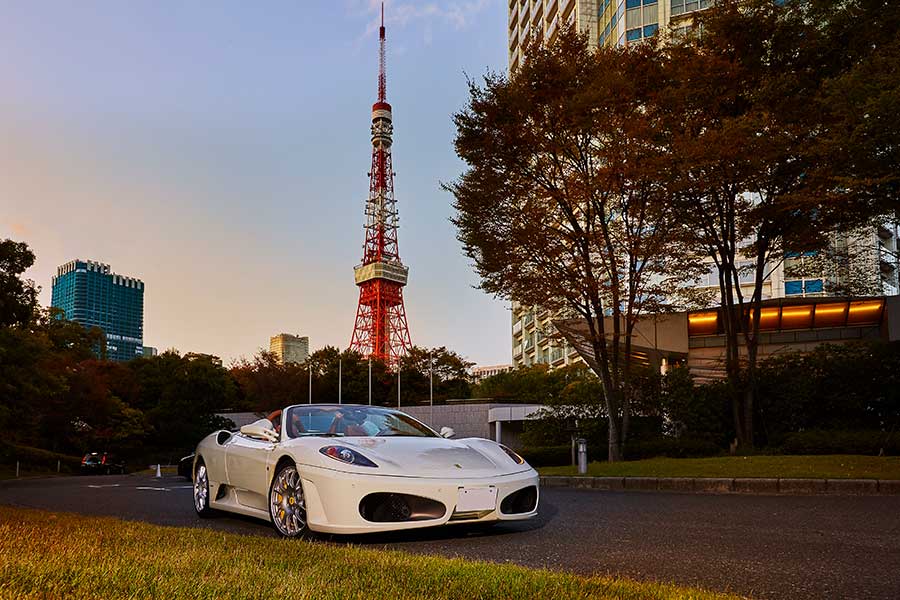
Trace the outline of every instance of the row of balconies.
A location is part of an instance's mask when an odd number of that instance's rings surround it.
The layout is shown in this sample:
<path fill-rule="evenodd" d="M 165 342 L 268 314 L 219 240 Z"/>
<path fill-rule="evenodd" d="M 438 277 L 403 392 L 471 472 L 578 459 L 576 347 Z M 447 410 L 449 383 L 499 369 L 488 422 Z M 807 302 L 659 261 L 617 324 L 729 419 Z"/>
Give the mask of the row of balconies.
<path fill-rule="evenodd" d="M 520 4 L 512 0 L 509 5 L 509 19 L 508 23 L 509 51 L 511 55 L 516 51 L 520 43 L 524 43 L 528 34 L 532 29 L 548 39 L 554 39 L 559 21 L 559 12 L 558 8 L 559 2 L 564 3 L 564 17 L 571 13 L 575 5 L 575 0 L 552 0 L 544 13 L 543 9 L 544 5 L 543 0 L 532 0 L 531 9 L 521 9 Z"/>

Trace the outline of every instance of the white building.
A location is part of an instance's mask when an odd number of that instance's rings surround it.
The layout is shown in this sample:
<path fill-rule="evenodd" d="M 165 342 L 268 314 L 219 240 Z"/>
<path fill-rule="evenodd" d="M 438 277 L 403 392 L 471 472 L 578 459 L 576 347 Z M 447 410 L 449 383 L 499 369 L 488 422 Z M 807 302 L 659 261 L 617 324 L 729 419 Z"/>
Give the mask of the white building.
<path fill-rule="evenodd" d="M 513 364 L 503 364 L 501 365 L 478 366 L 471 368 L 471 375 L 472 383 L 476 384 L 487 378 L 503 373 L 508 372 L 514 369 Z"/>

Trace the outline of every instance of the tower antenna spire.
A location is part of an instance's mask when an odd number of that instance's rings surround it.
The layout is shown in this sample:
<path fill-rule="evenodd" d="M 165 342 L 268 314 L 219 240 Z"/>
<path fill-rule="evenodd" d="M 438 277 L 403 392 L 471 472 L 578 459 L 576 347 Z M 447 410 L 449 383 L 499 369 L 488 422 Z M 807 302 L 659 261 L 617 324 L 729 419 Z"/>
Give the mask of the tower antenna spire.
<path fill-rule="evenodd" d="M 384 14 L 384 4 L 382 1 L 381 8 L 381 24 L 379 32 L 379 68 L 378 91 L 378 102 L 386 102 L 386 60 L 385 37 Z"/>

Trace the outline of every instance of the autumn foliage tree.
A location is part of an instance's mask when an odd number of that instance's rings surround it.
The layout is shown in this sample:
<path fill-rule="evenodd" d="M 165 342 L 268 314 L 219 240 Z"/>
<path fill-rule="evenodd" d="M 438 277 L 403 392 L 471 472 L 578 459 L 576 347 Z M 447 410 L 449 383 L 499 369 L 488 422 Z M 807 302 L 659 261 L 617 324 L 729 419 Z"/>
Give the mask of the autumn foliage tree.
<path fill-rule="evenodd" d="M 655 96 L 660 64 L 651 47 L 590 49 L 587 38 L 570 29 L 564 30 L 551 46 L 532 40 L 527 49 L 528 60 L 509 77 L 489 73 L 481 86 L 471 81 L 468 107 L 455 115 L 457 153 L 468 167 L 459 179 L 446 187 L 455 197 L 457 232 L 481 279 L 481 288 L 497 296 L 578 316 L 586 327 L 592 352 L 586 359 L 599 378 L 608 419 L 610 460 L 621 460 L 628 431 L 631 395 L 631 332 L 641 314 L 658 310 L 678 280 L 689 272 L 677 245 L 662 183 L 666 172 L 658 132 Z"/>
<path fill-rule="evenodd" d="M 666 143 L 672 169 L 669 195 L 689 247 L 714 263 L 718 274 L 720 318 L 725 338 L 725 371 L 734 391 L 733 414 L 738 444 L 752 449 L 762 300 L 772 271 L 789 255 L 806 252 L 822 258 L 836 254 L 831 240 L 863 225 L 871 226 L 897 206 L 896 149 L 898 145 L 896 117 L 888 117 L 886 106 L 897 97 L 896 77 L 874 76 L 881 67 L 897 73 L 897 36 L 898 10 L 882 2 L 817 0 L 776 4 L 768 0 L 723 0 L 697 17 L 699 34 L 659 48 L 665 64 L 660 84 L 662 102 L 672 113 L 666 124 Z M 873 22 L 873 33 L 859 43 L 849 23 Z M 863 79 L 872 74 L 874 85 Z"/>

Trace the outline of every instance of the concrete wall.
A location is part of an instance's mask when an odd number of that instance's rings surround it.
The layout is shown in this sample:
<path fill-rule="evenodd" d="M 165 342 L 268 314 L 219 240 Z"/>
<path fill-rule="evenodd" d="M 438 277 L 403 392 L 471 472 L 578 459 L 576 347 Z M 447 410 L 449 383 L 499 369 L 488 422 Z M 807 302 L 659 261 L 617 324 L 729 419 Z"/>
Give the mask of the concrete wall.
<path fill-rule="evenodd" d="M 456 433 L 455 438 L 478 437 L 492 439 L 492 429 L 488 421 L 488 414 L 491 404 L 462 404 L 458 405 L 440 405 L 432 407 L 426 406 L 403 406 L 401 410 L 439 431 L 441 427 L 452 427 Z"/>
<path fill-rule="evenodd" d="M 501 443 L 515 449 L 521 448 L 520 436 L 524 429 L 524 422 L 528 416 L 542 407 L 536 405 L 485 403 L 477 404 L 442 405 L 433 407 L 433 417 L 431 407 L 423 406 L 403 407 L 402 410 L 439 431 L 441 427 L 452 427 L 455 432 L 455 439 L 474 437 L 496 440 L 497 422 L 500 422 Z"/>

